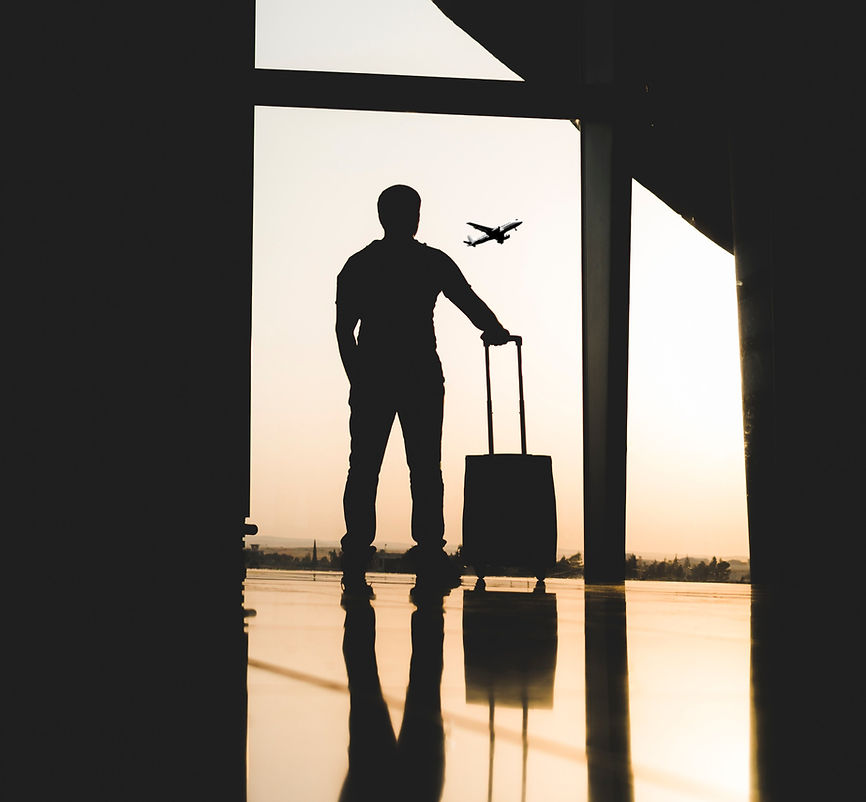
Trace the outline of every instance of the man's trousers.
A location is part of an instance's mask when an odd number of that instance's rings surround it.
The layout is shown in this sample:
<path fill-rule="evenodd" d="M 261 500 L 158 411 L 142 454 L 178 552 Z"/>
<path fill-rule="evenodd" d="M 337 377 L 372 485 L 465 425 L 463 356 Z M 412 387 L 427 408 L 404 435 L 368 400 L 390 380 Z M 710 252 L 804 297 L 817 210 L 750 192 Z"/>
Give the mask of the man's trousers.
<path fill-rule="evenodd" d="M 365 561 L 376 534 L 376 498 L 380 469 L 395 416 L 400 420 L 409 472 L 412 503 L 411 536 L 419 545 L 440 549 L 444 545 L 443 484 L 441 469 L 441 445 L 444 393 L 444 384 L 439 380 L 399 384 L 353 385 L 350 397 L 350 432 L 351 442 L 348 474 L 343 499 L 346 533 L 341 542 L 344 555 Z"/>

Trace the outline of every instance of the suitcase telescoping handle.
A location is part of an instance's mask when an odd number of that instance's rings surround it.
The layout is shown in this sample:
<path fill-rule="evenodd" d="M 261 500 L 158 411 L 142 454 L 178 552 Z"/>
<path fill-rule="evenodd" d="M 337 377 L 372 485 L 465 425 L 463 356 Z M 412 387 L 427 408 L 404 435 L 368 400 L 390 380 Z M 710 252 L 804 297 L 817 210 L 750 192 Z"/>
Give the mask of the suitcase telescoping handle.
<path fill-rule="evenodd" d="M 520 419 L 521 453 L 526 454 L 525 413 L 522 369 L 522 337 L 512 334 L 507 340 L 516 343 L 517 353 L 518 383 L 519 391 L 519 413 Z M 491 386 L 490 373 L 489 344 L 484 342 L 486 375 L 487 409 L 488 437 L 489 454 L 494 454 Z"/>

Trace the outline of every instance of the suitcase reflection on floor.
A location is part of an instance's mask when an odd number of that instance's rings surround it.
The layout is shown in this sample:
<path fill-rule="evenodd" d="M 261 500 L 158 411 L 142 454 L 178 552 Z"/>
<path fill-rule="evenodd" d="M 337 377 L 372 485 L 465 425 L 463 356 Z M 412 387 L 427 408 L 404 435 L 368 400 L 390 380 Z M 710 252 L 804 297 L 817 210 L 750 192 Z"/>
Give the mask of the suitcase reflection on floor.
<path fill-rule="evenodd" d="M 502 707 L 523 708 L 522 741 L 523 746 L 521 799 L 525 799 L 528 744 L 528 709 L 533 708 L 552 708 L 557 651 L 557 611 L 555 594 L 544 592 L 541 582 L 533 593 L 490 591 L 482 588 L 463 591 L 463 626 L 464 666 L 467 704 L 486 704 L 489 708 L 489 731 L 488 800 L 493 800 L 494 718 L 496 705 Z"/>
<path fill-rule="evenodd" d="M 395 736 L 388 708 L 382 693 L 375 651 L 375 613 L 368 600 L 358 601 L 346 605 L 343 648 L 350 694 L 348 772 L 339 797 L 340 802 L 414 799 L 423 802 L 437 802 L 441 797 L 444 781 L 444 729 L 441 708 L 441 682 L 443 663 L 444 611 L 440 600 L 418 605 L 412 615 L 411 624 L 412 650 L 409 681 L 399 736 Z"/>

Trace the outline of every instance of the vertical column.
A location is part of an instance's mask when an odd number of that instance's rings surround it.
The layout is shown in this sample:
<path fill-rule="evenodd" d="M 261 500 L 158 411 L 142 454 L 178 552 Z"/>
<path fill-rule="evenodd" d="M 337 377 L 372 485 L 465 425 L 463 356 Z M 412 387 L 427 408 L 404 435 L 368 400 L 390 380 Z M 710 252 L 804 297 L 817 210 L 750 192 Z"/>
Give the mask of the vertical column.
<path fill-rule="evenodd" d="M 775 516 L 776 423 L 773 240 L 768 152 L 753 128 L 735 124 L 730 127 L 731 194 L 736 271 L 742 390 L 743 420 L 751 578 L 755 585 L 773 584 L 780 567 L 776 531 L 779 523 Z"/>
<path fill-rule="evenodd" d="M 615 119 L 581 119 L 582 279 L 584 508 L 585 568 L 587 583 L 622 583 L 624 579 L 629 276 L 631 213 L 631 177 Z M 598 0 L 585 0 L 583 24 L 583 83 L 614 85 L 614 5 Z"/>

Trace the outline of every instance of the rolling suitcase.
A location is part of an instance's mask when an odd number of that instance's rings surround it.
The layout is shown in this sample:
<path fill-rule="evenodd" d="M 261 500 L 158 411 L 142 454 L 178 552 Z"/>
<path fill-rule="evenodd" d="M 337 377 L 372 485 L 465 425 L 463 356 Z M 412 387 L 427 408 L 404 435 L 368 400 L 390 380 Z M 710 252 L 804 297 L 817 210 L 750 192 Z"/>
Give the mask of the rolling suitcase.
<path fill-rule="evenodd" d="M 488 454 L 466 456 L 464 485 L 463 542 L 462 552 L 465 564 L 472 566 L 481 581 L 492 569 L 506 572 L 527 570 L 542 582 L 556 562 L 557 522 L 551 457 L 527 454 L 522 369 L 522 337 L 512 336 L 517 348 L 521 454 L 494 453 L 489 347 L 485 342 L 485 360 L 487 395 Z"/>

